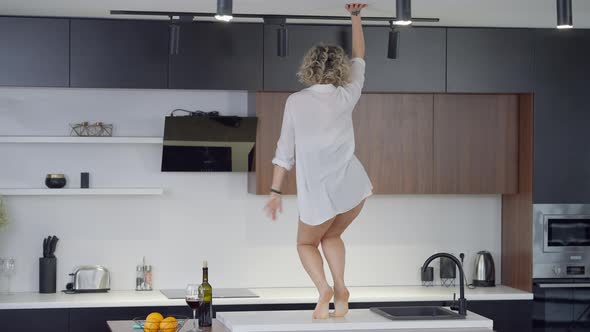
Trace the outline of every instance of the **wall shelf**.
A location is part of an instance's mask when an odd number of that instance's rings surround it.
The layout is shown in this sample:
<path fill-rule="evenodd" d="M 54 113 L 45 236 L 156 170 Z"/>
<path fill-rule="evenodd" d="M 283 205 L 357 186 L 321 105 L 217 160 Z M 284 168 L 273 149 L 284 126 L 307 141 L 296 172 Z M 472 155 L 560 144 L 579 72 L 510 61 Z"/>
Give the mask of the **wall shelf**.
<path fill-rule="evenodd" d="M 7 196 L 89 196 L 128 195 L 142 196 L 151 195 L 163 195 L 163 188 L 100 188 L 78 189 L 57 189 L 35 188 L 26 189 L 16 188 L 0 188 L 0 195 Z"/>
<path fill-rule="evenodd" d="M 163 137 L 86 137 L 64 136 L 0 136 L 0 143 L 55 143 L 78 144 L 163 144 Z"/>

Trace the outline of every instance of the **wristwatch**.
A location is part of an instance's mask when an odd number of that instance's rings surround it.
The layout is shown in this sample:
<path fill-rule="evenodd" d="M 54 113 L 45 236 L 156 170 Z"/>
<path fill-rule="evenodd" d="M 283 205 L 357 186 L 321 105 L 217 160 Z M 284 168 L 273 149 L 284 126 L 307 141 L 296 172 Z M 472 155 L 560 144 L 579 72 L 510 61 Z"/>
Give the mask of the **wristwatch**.
<path fill-rule="evenodd" d="M 358 15 L 362 12 L 359 10 L 354 10 L 356 11 L 352 11 L 351 14 L 353 16 L 360 16 Z"/>

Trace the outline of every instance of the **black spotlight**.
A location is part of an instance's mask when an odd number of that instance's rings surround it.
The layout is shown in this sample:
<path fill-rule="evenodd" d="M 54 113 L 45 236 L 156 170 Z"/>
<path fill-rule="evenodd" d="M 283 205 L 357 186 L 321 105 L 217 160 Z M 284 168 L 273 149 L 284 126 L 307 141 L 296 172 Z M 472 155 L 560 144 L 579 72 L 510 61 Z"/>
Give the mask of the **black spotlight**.
<path fill-rule="evenodd" d="M 408 25 L 412 24 L 411 9 L 411 0 L 396 0 L 396 19 L 393 24 L 400 25 Z"/>
<path fill-rule="evenodd" d="M 572 8 L 572 4 L 571 0 L 556 0 L 557 10 L 557 29 L 564 29 L 573 28 Z"/>
<path fill-rule="evenodd" d="M 284 24 L 283 23 L 277 31 L 277 55 L 280 57 L 286 57 L 288 54 L 288 32 Z"/>
<path fill-rule="evenodd" d="M 233 5 L 233 1 L 231 0 L 217 0 L 217 11 L 215 17 L 215 19 L 222 21 L 228 22 L 232 20 L 233 18 L 233 8 L 232 10 Z"/>
<path fill-rule="evenodd" d="M 388 52 L 387 57 L 390 59 L 397 59 L 398 52 L 399 38 L 399 31 L 394 27 L 393 23 L 391 23 L 391 27 L 389 32 L 388 45 Z"/>

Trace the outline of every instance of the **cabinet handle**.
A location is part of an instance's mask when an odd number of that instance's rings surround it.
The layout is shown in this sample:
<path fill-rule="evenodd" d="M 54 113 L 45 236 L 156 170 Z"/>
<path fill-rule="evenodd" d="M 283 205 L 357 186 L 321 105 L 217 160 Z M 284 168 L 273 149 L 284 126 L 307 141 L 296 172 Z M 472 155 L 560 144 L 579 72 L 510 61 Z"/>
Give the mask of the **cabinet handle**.
<path fill-rule="evenodd" d="M 557 284 L 538 284 L 539 289 L 540 288 L 590 288 L 590 283 L 565 283 L 561 284 L 555 283 Z"/>

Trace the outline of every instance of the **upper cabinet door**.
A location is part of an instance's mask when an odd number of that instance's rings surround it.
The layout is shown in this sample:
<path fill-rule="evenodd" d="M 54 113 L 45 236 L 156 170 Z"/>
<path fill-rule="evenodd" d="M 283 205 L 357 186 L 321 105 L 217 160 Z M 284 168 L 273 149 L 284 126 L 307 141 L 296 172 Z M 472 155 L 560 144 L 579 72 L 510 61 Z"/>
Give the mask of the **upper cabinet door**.
<path fill-rule="evenodd" d="M 167 23 L 158 21 L 102 20 L 80 20 L 72 19 L 71 24 L 71 87 L 116 88 L 167 88 L 168 37 L 168 28 Z"/>
<path fill-rule="evenodd" d="M 518 95 L 458 95 L 435 95 L 434 102 L 434 192 L 444 194 L 482 194 L 517 193 L 518 179 Z"/>
<path fill-rule="evenodd" d="M 432 193 L 433 169 L 433 94 L 372 94 L 362 94 L 353 114 L 356 144 L 356 154 L 364 166 L 374 186 L 373 193 L 378 194 L 423 194 Z"/>
<path fill-rule="evenodd" d="M 379 92 L 445 92 L 445 28 L 410 28 L 402 29 L 399 34 L 398 51 L 397 59 L 391 59 L 387 58 L 389 27 L 365 27 L 366 57 L 366 79 L 364 91 Z"/>
<path fill-rule="evenodd" d="M 383 27 L 365 27 L 366 55 L 366 73 L 365 92 L 443 92 L 445 85 L 445 29 L 415 28 L 403 30 L 400 35 L 398 59 L 387 59 L 388 36 L 389 28 Z M 278 39 L 277 34 L 278 25 L 265 25 L 264 36 L 264 91 L 295 91 L 306 87 L 298 82 L 296 74 L 306 52 L 312 46 L 320 43 L 338 45 L 342 46 L 350 55 L 351 43 L 351 26 L 335 26 L 291 25 L 287 27 L 288 33 L 288 56 L 284 57 L 277 56 Z"/>
<path fill-rule="evenodd" d="M 264 24 L 264 91 L 296 91 L 306 87 L 298 81 L 297 74 L 300 65 L 307 50 L 312 46 L 320 43 L 343 46 L 348 53 L 350 46 L 350 27 L 338 26 L 294 25 L 287 26 L 288 40 L 288 55 L 280 58 L 277 54 L 278 42 L 277 31 L 280 26 Z"/>
<path fill-rule="evenodd" d="M 447 92 L 474 92 L 495 93 L 528 92 L 533 91 L 533 65 L 534 31 L 530 29 L 489 29 L 449 28 L 447 40 Z"/>
<path fill-rule="evenodd" d="M 187 89 L 258 90 L 262 89 L 263 35 L 262 24 L 236 23 L 199 22 L 183 25 L 180 30 L 179 54 L 170 56 L 170 88 Z"/>
<path fill-rule="evenodd" d="M 533 202 L 550 204 L 563 203 L 573 204 L 577 203 L 586 204 L 590 203 L 590 110 L 589 104 L 590 88 L 590 30 L 576 29 L 565 31 L 559 31 L 555 29 L 538 30 L 535 40 L 535 88 L 534 105 L 535 109 L 534 120 L 534 173 Z"/>
<path fill-rule="evenodd" d="M 11 86 L 67 87 L 69 83 L 69 19 L 0 17 L 0 85 Z"/>

